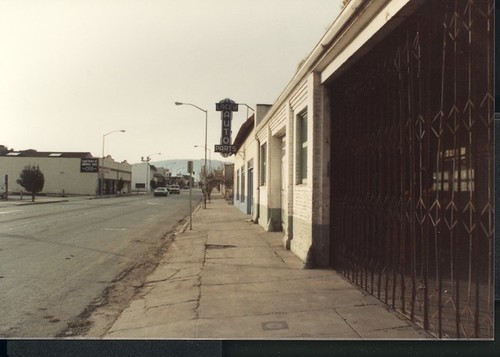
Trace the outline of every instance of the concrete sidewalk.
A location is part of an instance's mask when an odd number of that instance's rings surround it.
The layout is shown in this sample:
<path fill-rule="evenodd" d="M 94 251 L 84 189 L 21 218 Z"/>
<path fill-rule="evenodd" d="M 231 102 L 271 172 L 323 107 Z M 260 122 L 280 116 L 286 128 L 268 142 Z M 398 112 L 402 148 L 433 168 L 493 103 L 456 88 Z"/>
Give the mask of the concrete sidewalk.
<path fill-rule="evenodd" d="M 352 285 L 332 270 L 305 270 L 301 261 L 293 254 L 282 247 L 282 232 L 265 232 L 260 226 L 248 221 L 248 217 L 217 195 L 205 209 L 200 209 L 193 217 L 193 230 L 187 229 L 176 237 L 155 271 L 149 277 L 139 292 L 103 338 L 234 339 L 417 339 L 433 338 L 427 333 L 396 313 L 389 310 L 378 300 Z"/>

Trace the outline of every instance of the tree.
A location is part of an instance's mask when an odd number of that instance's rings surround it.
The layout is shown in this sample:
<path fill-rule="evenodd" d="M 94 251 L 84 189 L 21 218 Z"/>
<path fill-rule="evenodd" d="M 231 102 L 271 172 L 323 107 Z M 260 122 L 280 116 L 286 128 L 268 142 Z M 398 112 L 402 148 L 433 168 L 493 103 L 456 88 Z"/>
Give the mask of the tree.
<path fill-rule="evenodd" d="M 152 187 L 154 189 L 156 189 L 158 187 L 166 187 L 167 184 L 166 179 L 163 175 L 159 173 L 155 173 L 153 176 L 154 178 L 155 179 L 151 181 Z"/>
<path fill-rule="evenodd" d="M 8 153 L 9 151 L 8 147 L 4 146 L 5 145 L 0 145 L 0 155 L 4 155 Z"/>
<path fill-rule="evenodd" d="M 209 172 L 207 176 L 207 188 L 208 196 L 210 199 L 210 194 L 213 188 L 217 188 L 219 189 L 220 184 L 224 182 L 224 178 L 223 171 L 222 169 L 214 169 Z"/>
<path fill-rule="evenodd" d="M 38 165 L 28 165 L 20 172 L 20 177 L 16 182 L 23 187 L 26 191 L 31 193 L 32 198 L 32 202 L 34 202 L 36 193 L 42 191 L 45 182 L 45 178 Z"/>

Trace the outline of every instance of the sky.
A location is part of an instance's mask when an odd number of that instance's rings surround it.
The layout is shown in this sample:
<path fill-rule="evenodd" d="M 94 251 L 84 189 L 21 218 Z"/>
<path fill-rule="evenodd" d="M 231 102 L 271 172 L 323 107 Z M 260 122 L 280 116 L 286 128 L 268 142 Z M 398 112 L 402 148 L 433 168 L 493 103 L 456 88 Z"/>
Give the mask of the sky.
<path fill-rule="evenodd" d="M 0 144 L 15 150 L 90 152 L 97 157 L 102 155 L 104 138 L 104 153 L 117 161 L 140 162 L 141 157 L 150 156 L 152 161 L 179 159 L 201 159 L 204 155 L 205 113 L 191 105 L 175 106 L 175 102 L 190 103 L 208 111 L 207 146 L 212 159 L 224 159 L 212 150 L 219 143 L 221 130 L 220 112 L 215 111 L 215 103 L 227 98 L 254 108 L 258 104 L 273 104 L 295 74 L 298 64 L 308 56 L 340 12 L 342 0 L 0 0 Z M 233 115 L 232 140 L 251 111 L 240 105 L 240 110 Z"/>

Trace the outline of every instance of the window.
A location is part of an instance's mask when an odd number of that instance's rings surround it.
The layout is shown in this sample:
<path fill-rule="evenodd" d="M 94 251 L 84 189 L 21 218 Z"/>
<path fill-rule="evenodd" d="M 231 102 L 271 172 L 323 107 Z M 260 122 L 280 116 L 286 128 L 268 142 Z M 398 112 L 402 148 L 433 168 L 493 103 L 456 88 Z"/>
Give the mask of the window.
<path fill-rule="evenodd" d="M 264 143 L 260 148 L 260 185 L 265 187 L 266 183 L 266 176 L 267 156 L 267 143 Z"/>
<path fill-rule="evenodd" d="M 307 183 L 307 179 L 308 163 L 307 159 L 308 153 L 308 132 L 307 128 L 308 124 L 307 115 L 307 109 L 298 115 L 297 120 L 297 140 L 298 138 L 297 147 L 297 184 L 303 184 Z"/>
<path fill-rule="evenodd" d="M 475 174 L 474 169 L 469 167 L 467 160 L 468 154 L 465 146 L 454 149 L 446 149 L 438 154 L 442 164 L 441 171 L 433 173 L 433 190 L 436 191 L 440 190 L 443 191 L 467 192 L 475 190 L 474 183 Z"/>

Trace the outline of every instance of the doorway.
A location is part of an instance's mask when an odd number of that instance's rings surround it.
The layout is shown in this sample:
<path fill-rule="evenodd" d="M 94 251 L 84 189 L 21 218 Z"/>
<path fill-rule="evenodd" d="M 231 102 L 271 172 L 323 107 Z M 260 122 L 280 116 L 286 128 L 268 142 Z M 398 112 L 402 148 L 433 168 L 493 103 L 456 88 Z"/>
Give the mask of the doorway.
<path fill-rule="evenodd" d="M 247 214 L 252 214 L 253 198 L 253 167 L 248 169 L 248 175 L 247 194 Z"/>

